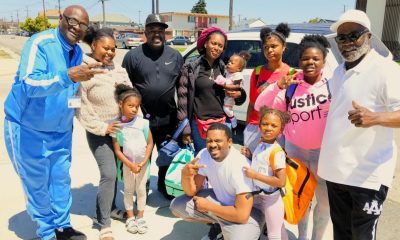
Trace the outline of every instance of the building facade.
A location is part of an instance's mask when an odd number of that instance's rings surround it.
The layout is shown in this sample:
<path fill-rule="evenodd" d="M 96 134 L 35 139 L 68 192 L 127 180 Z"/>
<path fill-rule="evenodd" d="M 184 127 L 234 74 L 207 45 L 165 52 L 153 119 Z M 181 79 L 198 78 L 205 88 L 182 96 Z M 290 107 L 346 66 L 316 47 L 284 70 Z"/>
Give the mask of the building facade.
<path fill-rule="evenodd" d="M 382 42 L 390 49 L 393 55 L 396 60 L 400 60 L 400 0 L 356 0 L 356 9 L 362 10 L 367 13 L 371 20 L 371 29 L 374 34 L 381 38 Z"/>
<path fill-rule="evenodd" d="M 211 27 L 218 27 L 226 31 L 229 29 L 229 16 L 209 14 L 190 13 L 178 12 L 165 12 L 159 14 L 163 19 L 169 26 L 168 30 L 172 33 L 172 37 L 177 36 L 186 36 L 190 37 L 193 36 L 197 38 L 203 29 Z"/>

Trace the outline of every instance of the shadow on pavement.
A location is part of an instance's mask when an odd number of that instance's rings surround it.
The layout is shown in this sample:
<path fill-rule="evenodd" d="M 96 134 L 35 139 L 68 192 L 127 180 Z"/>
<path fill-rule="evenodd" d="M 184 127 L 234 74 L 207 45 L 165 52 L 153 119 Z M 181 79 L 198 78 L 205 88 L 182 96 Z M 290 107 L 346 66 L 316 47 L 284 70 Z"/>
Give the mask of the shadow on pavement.
<path fill-rule="evenodd" d="M 72 197 L 73 198 L 72 205 L 70 211 L 71 214 L 80 215 L 85 215 L 91 218 L 94 216 L 95 208 L 95 198 L 97 190 L 97 187 L 92 184 L 87 184 L 79 188 L 75 188 L 71 189 Z M 13 216 L 9 219 L 8 229 L 13 232 L 21 239 L 32 239 L 32 237 L 36 235 L 37 224 L 31 220 L 30 216 L 28 215 L 27 211 L 23 211 Z M 38 238 L 33 238 L 34 239 Z"/>
<path fill-rule="evenodd" d="M 174 224 L 172 232 L 165 236 L 160 239 L 162 240 L 166 240 L 187 239 L 193 239 L 193 236 L 201 236 L 207 234 L 209 228 L 206 224 L 202 223 L 187 222 L 182 220 L 180 220 Z"/>
<path fill-rule="evenodd" d="M 36 230 L 37 226 L 35 222 L 32 221 L 30 217 L 26 211 L 21 211 L 23 212 L 18 213 L 10 218 L 9 220 L 8 229 L 13 232 L 21 239 L 32 239 L 32 236 L 36 236 Z"/>

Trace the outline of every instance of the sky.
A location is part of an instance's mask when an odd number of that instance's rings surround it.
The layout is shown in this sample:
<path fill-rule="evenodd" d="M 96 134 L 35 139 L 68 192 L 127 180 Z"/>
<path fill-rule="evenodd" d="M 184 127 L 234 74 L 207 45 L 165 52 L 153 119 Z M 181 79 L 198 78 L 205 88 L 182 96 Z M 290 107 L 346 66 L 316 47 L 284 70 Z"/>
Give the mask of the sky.
<path fill-rule="evenodd" d="M 317 17 L 336 21 L 346 8 L 346 10 L 355 8 L 355 0 L 252 0 L 233 0 L 233 11 L 234 21 L 237 22 L 246 18 L 259 18 L 267 24 L 274 24 L 282 22 L 293 23 L 301 23 Z M 117 13 L 122 14 L 130 18 L 134 22 L 143 23 L 147 15 L 151 13 L 152 9 L 151 0 L 105 0 L 105 9 L 106 13 Z M 36 17 L 38 12 L 43 9 L 42 0 L 0 0 L 0 18 L 5 18 L 9 20 L 17 21 L 17 14 L 20 21 L 23 21 L 28 14 L 31 17 Z M 80 4 L 86 8 L 90 16 L 94 16 L 98 14 L 102 14 L 102 5 L 101 0 L 44 0 L 46 9 L 58 9 L 58 2 L 60 1 L 61 8 L 74 4 Z M 159 0 L 159 12 L 189 12 L 198 0 Z M 229 0 L 206 0 L 208 14 L 229 15 Z"/>

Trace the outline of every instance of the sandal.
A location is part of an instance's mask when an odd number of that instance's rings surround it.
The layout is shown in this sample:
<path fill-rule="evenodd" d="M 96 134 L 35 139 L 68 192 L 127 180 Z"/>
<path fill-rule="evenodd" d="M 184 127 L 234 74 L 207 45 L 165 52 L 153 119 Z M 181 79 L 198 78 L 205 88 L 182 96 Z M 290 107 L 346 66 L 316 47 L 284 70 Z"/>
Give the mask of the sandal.
<path fill-rule="evenodd" d="M 142 218 L 140 218 L 136 220 L 137 224 L 137 226 L 138 230 L 137 230 L 139 234 L 143 234 L 147 232 L 148 228 L 146 221 Z"/>
<path fill-rule="evenodd" d="M 106 227 L 106 228 L 101 229 L 99 239 L 102 240 L 114 240 L 112 229 L 110 227 Z"/>
<path fill-rule="evenodd" d="M 112 210 L 110 214 L 110 217 L 115 220 L 125 221 L 127 219 L 127 215 L 126 211 L 124 211 L 116 208 Z"/>

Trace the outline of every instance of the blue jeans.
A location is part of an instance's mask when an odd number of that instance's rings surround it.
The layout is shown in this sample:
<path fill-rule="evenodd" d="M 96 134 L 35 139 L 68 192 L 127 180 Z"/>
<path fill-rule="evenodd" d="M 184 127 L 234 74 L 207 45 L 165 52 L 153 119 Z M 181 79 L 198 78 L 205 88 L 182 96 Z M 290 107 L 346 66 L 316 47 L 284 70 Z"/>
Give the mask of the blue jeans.
<path fill-rule="evenodd" d="M 197 155 L 200 150 L 206 147 L 206 140 L 202 138 L 199 132 L 196 120 L 194 117 L 190 122 L 191 130 L 191 135 L 193 142 L 195 150 L 195 155 Z M 227 118 L 227 122 L 225 122 L 225 126 L 226 124 L 231 130 L 231 124 Z"/>

